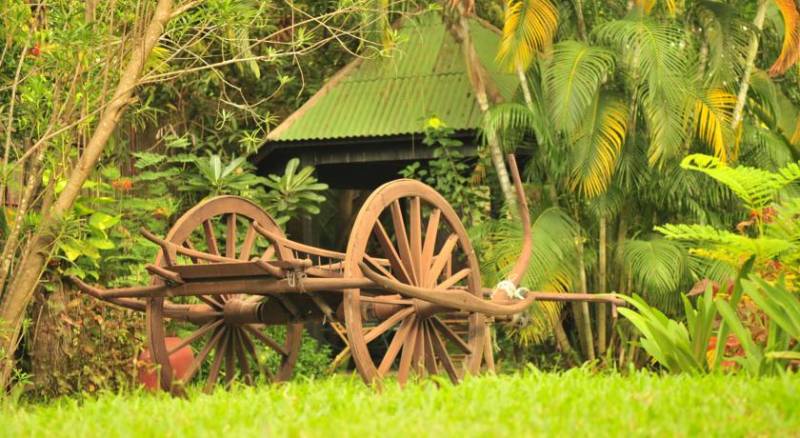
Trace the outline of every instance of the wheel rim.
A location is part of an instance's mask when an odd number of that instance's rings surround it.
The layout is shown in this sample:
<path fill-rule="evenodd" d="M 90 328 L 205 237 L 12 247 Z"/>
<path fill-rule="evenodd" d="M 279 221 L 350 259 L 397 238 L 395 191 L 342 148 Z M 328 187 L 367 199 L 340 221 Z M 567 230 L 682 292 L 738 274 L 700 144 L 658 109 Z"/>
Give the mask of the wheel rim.
<path fill-rule="evenodd" d="M 176 393 L 183 393 L 183 388 L 207 368 L 204 391 L 211 391 L 220 380 L 227 385 L 239 374 L 246 383 L 252 383 L 258 373 L 271 380 L 282 381 L 290 378 L 296 361 L 302 337 L 302 324 L 286 324 L 281 338 L 274 333 L 267 333 L 259 324 L 232 324 L 225 320 L 225 307 L 237 302 L 256 302 L 266 299 L 262 296 L 243 294 L 224 294 L 175 298 L 148 298 L 147 309 L 148 338 L 151 355 L 160 368 L 161 388 Z M 231 196 L 221 196 L 204 201 L 191 209 L 178 219 L 165 238 L 169 242 L 210 253 L 246 260 L 259 255 L 267 258 L 288 259 L 292 253 L 280 245 L 272 245 L 252 227 L 253 221 L 274 233 L 283 234 L 272 218 L 258 206 L 242 198 Z M 172 323 L 164 317 L 164 306 L 166 301 L 174 302 L 180 300 L 209 307 L 213 312 L 212 317 L 199 321 Z M 195 357 L 181 381 L 174 378 L 169 356 L 186 345 L 195 350 Z M 168 324 L 192 328 L 182 336 L 179 344 L 168 349 L 166 342 Z M 266 364 L 262 364 L 258 352 L 258 345 L 264 345 L 278 356 Z M 205 262 L 178 255 L 178 264 Z M 157 266 L 165 266 L 161 252 L 154 261 Z M 163 281 L 156 277 L 154 284 Z"/>
<path fill-rule="evenodd" d="M 465 230 L 456 213 L 443 197 L 430 187 L 415 180 L 399 180 L 381 186 L 367 200 L 356 218 L 348 245 L 345 262 L 345 277 L 362 277 L 359 262 L 366 261 L 384 274 L 407 284 L 444 288 L 461 287 L 476 295 L 481 295 L 480 274 L 476 256 Z M 403 300 L 388 291 L 345 290 L 344 309 L 347 332 L 357 369 L 366 382 L 371 383 L 386 376 L 395 369 L 401 384 L 405 383 L 411 374 L 421 375 L 445 373 L 456 382 L 464 372 L 477 373 L 480 368 L 486 332 L 485 318 L 482 314 L 470 313 L 463 315 L 466 331 L 462 335 L 453 329 L 452 312 L 418 300 Z M 366 323 L 364 312 L 369 303 L 392 303 L 393 307 L 374 324 Z M 386 349 L 376 353 L 372 344 L 382 338 Z M 372 262 L 380 258 L 389 259 L 389 266 L 384 267 Z"/>

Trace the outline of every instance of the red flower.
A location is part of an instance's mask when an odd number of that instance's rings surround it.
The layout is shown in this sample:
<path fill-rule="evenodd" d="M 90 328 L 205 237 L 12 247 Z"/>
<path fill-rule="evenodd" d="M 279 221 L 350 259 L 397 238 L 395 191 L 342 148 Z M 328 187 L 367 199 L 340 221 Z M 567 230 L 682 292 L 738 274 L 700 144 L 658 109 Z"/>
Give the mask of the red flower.
<path fill-rule="evenodd" d="M 122 192 L 126 192 L 131 190 L 133 186 L 133 181 L 129 178 L 122 178 L 112 181 L 111 185 L 117 190 Z"/>

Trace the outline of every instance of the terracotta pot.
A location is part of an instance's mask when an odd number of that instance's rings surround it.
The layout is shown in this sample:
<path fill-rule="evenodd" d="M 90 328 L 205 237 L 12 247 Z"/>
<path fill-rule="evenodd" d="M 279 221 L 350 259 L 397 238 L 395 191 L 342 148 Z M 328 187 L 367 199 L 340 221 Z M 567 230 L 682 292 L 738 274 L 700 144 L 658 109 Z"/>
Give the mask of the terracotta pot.
<path fill-rule="evenodd" d="M 153 363 L 149 349 L 144 349 L 139 356 L 138 371 L 138 380 L 144 387 L 150 390 L 155 390 L 159 389 L 159 379 L 157 365 Z M 185 346 L 170 355 L 170 362 L 172 369 L 174 379 L 181 379 L 185 377 L 194 358 L 193 352 L 189 346 Z M 181 342 L 181 338 L 175 337 L 166 337 L 166 347 L 168 350 L 176 346 Z"/>

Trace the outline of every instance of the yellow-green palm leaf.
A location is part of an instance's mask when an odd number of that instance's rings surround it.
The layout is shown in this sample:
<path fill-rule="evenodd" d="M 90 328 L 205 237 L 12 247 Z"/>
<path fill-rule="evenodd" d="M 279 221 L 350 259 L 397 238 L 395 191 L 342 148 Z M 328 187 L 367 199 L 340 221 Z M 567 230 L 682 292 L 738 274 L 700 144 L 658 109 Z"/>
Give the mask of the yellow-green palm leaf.
<path fill-rule="evenodd" d="M 696 98 L 694 106 L 694 120 L 696 135 L 702 141 L 713 151 L 714 155 L 722 161 L 727 161 L 730 156 L 728 145 L 732 143 L 732 133 L 730 127 L 730 118 L 736 102 L 736 96 L 726 91 L 719 89 L 711 89 L 703 96 Z"/>
<path fill-rule="evenodd" d="M 502 38 L 497 57 L 498 62 L 507 67 L 510 71 L 517 67 L 527 69 L 537 53 L 551 44 L 558 25 L 558 12 L 549 0 L 507 0 Z"/>
<path fill-rule="evenodd" d="M 606 191 L 614 173 L 626 135 L 628 118 L 628 108 L 623 102 L 616 98 L 600 93 L 586 116 L 585 122 L 576 141 L 573 156 L 573 167 L 572 176 L 573 186 L 580 189 L 587 197 L 594 197 Z"/>

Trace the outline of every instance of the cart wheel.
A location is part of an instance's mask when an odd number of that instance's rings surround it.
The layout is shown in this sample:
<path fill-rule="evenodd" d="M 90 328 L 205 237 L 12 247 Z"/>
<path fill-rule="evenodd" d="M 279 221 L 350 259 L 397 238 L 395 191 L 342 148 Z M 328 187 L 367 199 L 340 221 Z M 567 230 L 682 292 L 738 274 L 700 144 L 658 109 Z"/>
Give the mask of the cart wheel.
<path fill-rule="evenodd" d="M 302 324 L 292 323 L 269 332 L 258 324 L 238 324 L 225 320 L 224 311 L 226 305 L 273 299 L 259 295 L 237 294 L 210 294 L 185 297 L 163 297 L 147 299 L 147 324 L 150 349 L 153 359 L 160 367 L 160 380 L 162 389 L 182 395 L 184 386 L 190 382 L 205 379 L 205 391 L 209 393 L 221 379 L 227 385 L 238 375 L 249 384 L 260 374 L 275 382 L 290 379 L 299 352 L 303 329 Z M 202 202 L 182 215 L 166 235 L 167 241 L 200 251 L 247 261 L 256 254 L 268 259 L 288 259 L 291 255 L 290 250 L 280 245 L 273 245 L 252 227 L 253 221 L 275 233 L 283 233 L 271 217 L 258 206 L 242 198 L 231 196 L 220 196 Z M 164 302 L 208 306 L 208 317 L 191 321 L 175 321 L 164 317 Z M 196 357 L 183 377 L 174 378 L 168 356 L 186 346 L 192 346 Z M 180 343 L 168 349 L 166 345 L 167 330 L 183 338 Z M 178 264 L 213 263 L 178 255 Z M 258 346 L 263 344 L 276 354 L 259 354 Z M 160 252 L 154 264 L 164 266 L 163 256 Z M 259 356 L 266 356 L 265 364 Z"/>
<path fill-rule="evenodd" d="M 480 274 L 476 256 L 464 228 L 455 211 L 442 196 L 429 186 L 415 180 L 398 180 L 382 185 L 368 198 L 358 214 L 349 240 L 345 261 L 345 277 L 362 277 L 359 262 L 369 263 L 378 271 L 403 283 L 425 287 L 463 288 L 476 295 L 481 295 Z M 460 313 L 420 300 L 403 298 L 388 290 L 353 289 L 345 291 L 343 304 L 348 337 L 357 369 L 367 383 L 374 383 L 395 371 L 400 384 L 406 383 L 410 373 L 420 375 L 446 373 L 454 383 L 465 373 L 477 373 L 480 369 L 486 333 L 485 316 L 478 313 Z M 385 267 L 378 259 L 388 259 Z"/>

